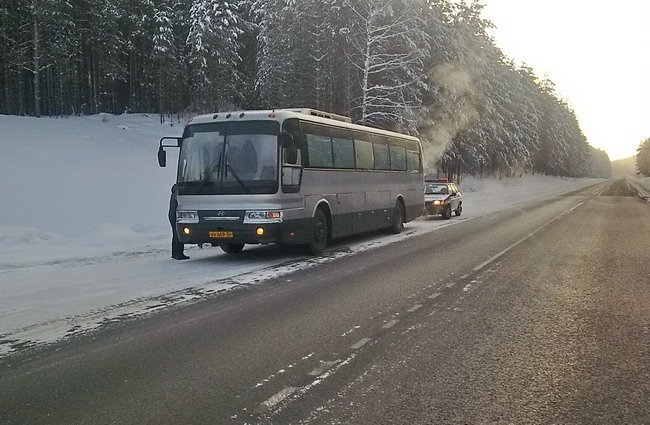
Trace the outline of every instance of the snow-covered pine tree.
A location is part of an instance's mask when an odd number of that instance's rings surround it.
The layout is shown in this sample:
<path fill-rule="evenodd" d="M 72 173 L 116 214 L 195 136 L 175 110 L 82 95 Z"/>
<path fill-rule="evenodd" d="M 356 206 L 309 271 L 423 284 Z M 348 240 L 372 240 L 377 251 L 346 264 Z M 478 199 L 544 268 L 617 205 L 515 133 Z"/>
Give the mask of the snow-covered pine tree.
<path fill-rule="evenodd" d="M 242 32 L 238 6 L 234 3 L 222 0 L 193 0 L 189 13 L 190 25 L 187 41 L 189 48 L 189 61 L 192 68 L 192 79 L 190 83 L 193 107 L 199 111 L 218 110 L 224 105 L 232 107 L 232 101 L 238 97 L 233 91 L 237 86 L 240 78 L 238 68 L 241 59 L 238 52 L 239 48 L 239 37 Z"/>
<path fill-rule="evenodd" d="M 307 104 L 295 103 L 301 98 L 307 101 L 307 97 L 303 94 L 301 80 L 297 75 L 297 66 L 304 58 L 302 44 L 305 34 L 302 30 L 302 23 L 295 0 L 256 0 L 252 7 L 252 13 L 258 29 L 258 50 L 256 87 L 260 94 L 260 105 L 264 107 L 276 108 L 300 105 L 310 106 Z"/>
<path fill-rule="evenodd" d="M 636 166 L 640 174 L 650 177 L 650 138 L 647 138 L 642 142 L 637 150 L 636 160 Z"/>
<path fill-rule="evenodd" d="M 166 97 L 169 92 L 168 85 L 173 85 L 174 78 L 178 73 L 175 64 L 175 59 L 177 56 L 173 27 L 174 15 L 173 7 L 169 0 L 161 0 L 155 5 L 153 19 L 154 24 L 153 43 L 153 56 L 156 60 L 158 71 L 158 111 L 160 115 L 161 123 L 165 122 L 165 113 L 170 111 L 166 109 Z"/>

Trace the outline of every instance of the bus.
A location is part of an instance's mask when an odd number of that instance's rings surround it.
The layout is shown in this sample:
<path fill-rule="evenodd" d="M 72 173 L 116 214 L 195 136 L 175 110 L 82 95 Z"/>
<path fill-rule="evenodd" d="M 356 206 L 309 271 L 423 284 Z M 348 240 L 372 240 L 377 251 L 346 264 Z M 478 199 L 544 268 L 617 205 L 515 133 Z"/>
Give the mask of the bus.
<path fill-rule="evenodd" d="M 310 109 L 282 109 L 262 111 L 222 112 L 195 117 L 185 127 L 181 138 L 161 138 L 158 156 L 160 166 L 166 166 L 166 148 L 180 148 L 177 172 L 178 205 L 176 226 L 180 241 L 187 244 L 211 244 L 220 246 L 227 253 L 240 253 L 245 244 L 280 244 L 303 245 L 308 253 L 319 255 L 331 240 L 351 235 L 384 229 L 400 234 L 405 223 L 421 215 L 424 206 L 422 150 L 419 140 L 415 137 L 352 123 L 350 118 Z"/>

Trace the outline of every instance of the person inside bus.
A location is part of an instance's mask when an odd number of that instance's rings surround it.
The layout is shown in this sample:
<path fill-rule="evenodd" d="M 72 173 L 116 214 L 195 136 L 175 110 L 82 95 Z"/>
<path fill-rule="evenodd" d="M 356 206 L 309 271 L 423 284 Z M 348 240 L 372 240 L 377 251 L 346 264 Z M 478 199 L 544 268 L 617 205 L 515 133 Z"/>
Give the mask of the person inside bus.
<path fill-rule="evenodd" d="M 185 260 L 191 257 L 184 255 L 184 244 L 179 240 L 178 235 L 176 228 L 176 213 L 178 205 L 177 198 L 178 191 L 177 184 L 174 184 L 171 189 L 170 203 L 169 208 L 168 216 L 172 229 L 172 245 L 171 249 L 172 253 L 172 258 L 178 260 Z"/>

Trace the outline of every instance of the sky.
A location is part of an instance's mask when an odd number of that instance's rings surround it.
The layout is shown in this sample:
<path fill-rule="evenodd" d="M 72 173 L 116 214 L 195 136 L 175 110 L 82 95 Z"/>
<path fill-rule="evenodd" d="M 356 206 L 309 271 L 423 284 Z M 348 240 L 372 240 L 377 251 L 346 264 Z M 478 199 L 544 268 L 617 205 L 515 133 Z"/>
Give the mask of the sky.
<path fill-rule="evenodd" d="M 650 33 L 648 29 L 650 14 L 650 0 L 618 0 L 614 2 L 603 0 L 481 0 L 485 6 L 484 15 L 497 26 L 492 32 L 497 44 L 509 58 L 533 67 L 538 76 L 547 76 L 554 81 L 560 97 L 566 99 L 575 111 L 582 129 L 591 145 L 606 151 L 612 161 L 635 155 L 640 142 L 650 136 Z"/>

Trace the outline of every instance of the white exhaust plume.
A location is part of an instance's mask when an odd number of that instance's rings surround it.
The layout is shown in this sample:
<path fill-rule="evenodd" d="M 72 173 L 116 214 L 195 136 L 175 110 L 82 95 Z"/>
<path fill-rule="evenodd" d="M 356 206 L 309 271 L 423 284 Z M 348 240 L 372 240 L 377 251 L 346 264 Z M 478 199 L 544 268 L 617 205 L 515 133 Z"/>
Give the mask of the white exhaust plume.
<path fill-rule="evenodd" d="M 476 92 L 473 78 L 468 72 L 457 65 L 447 63 L 436 67 L 429 76 L 436 87 L 436 101 L 425 109 L 423 119 L 426 124 L 420 133 L 423 143 L 426 166 L 430 169 L 435 169 L 437 164 L 445 150 L 451 143 L 458 133 L 468 129 L 478 119 L 478 113 L 475 109 L 473 99 Z"/>

